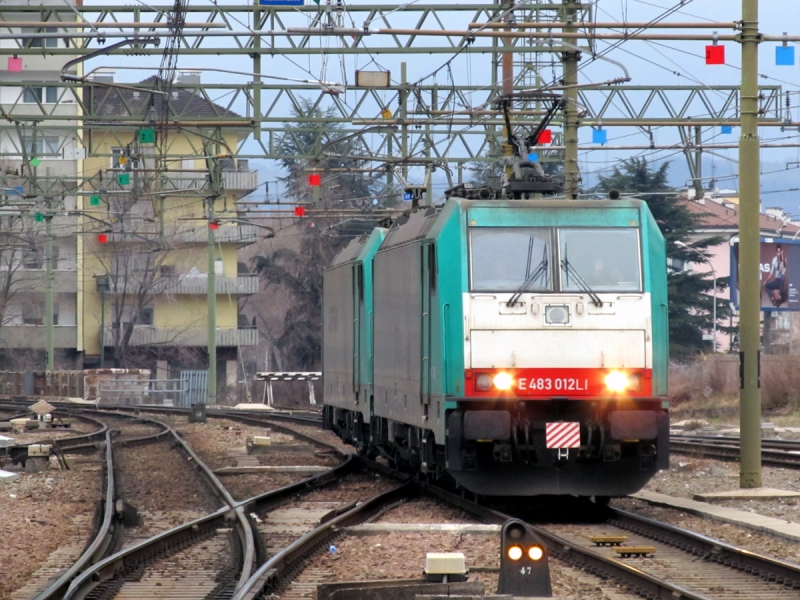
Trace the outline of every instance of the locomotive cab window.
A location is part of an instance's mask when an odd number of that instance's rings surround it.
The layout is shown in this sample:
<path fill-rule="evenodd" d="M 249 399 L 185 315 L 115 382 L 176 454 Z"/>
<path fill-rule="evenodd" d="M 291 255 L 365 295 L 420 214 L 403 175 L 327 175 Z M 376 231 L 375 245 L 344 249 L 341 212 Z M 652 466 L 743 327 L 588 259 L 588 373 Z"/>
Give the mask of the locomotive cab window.
<path fill-rule="evenodd" d="M 470 247 L 470 274 L 472 291 L 500 292 L 505 291 L 515 292 L 519 290 L 537 292 L 552 291 L 552 236 L 550 228 L 485 227 L 487 228 L 471 228 L 469 233 Z"/>
<path fill-rule="evenodd" d="M 583 291 L 634 292 L 641 291 L 641 267 L 638 229 L 630 228 L 571 228 L 559 230 L 560 252 L 559 262 L 560 286 L 563 291 Z"/>

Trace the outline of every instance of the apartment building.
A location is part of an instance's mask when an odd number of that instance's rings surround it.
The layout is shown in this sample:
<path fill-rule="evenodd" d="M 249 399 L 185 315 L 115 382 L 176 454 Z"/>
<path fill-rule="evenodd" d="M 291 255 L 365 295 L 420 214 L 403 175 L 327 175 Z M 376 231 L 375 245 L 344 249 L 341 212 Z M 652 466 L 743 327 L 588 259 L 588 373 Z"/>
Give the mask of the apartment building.
<path fill-rule="evenodd" d="M 86 90 L 84 99 L 91 118 L 83 140 L 89 152 L 84 165 L 85 188 L 79 201 L 81 236 L 78 245 L 81 258 L 79 266 L 78 347 L 86 364 L 98 365 L 102 357 L 125 365 L 154 366 L 159 379 L 176 378 L 183 369 L 206 367 L 208 339 L 208 280 L 212 263 L 215 277 L 217 368 L 230 386 L 237 383 L 239 347 L 257 344 L 257 330 L 240 317 L 239 298 L 257 292 L 258 280 L 238 259 L 238 250 L 256 240 L 256 227 L 241 221 L 235 201 L 257 187 L 257 173 L 248 168 L 247 161 L 231 158 L 240 142 L 248 135 L 247 120 L 210 100 L 203 91 L 199 72 L 180 72 L 172 86 L 166 86 L 154 76 L 114 88 L 114 73 L 104 70 L 92 76 L 99 85 Z M 214 237 L 213 247 L 209 242 L 210 229 Z M 213 207 L 213 220 L 209 220 L 209 208 Z"/>
<path fill-rule="evenodd" d="M 44 368 L 47 324 L 46 293 L 48 286 L 46 249 L 49 229 L 52 242 L 53 342 L 56 366 L 73 369 L 81 361 L 76 351 L 78 336 L 77 324 L 78 284 L 76 195 L 84 152 L 78 130 L 81 110 L 73 89 L 59 81 L 62 69 L 75 55 L 53 53 L 74 46 L 75 41 L 52 36 L 58 33 L 76 30 L 68 26 L 78 18 L 73 13 L 54 15 L 49 8 L 77 4 L 71 0 L 4 0 L 0 5 L 0 29 L 18 37 L 0 40 L 0 105 L 4 118 L 0 124 L 0 361 L 5 367 Z M 65 72 L 78 76 L 80 66 L 75 66 Z M 60 20 L 65 26 L 55 25 Z"/>

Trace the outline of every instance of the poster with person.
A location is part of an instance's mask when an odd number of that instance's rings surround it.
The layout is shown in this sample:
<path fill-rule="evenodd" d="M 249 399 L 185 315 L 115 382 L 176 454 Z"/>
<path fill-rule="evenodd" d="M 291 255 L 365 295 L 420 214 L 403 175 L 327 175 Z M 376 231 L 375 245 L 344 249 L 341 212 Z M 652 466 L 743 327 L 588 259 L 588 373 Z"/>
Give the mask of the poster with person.
<path fill-rule="evenodd" d="M 780 240 L 774 238 L 762 240 L 760 248 L 760 259 L 759 263 L 760 277 L 759 283 L 761 308 L 765 311 L 786 310 L 800 310 L 800 240 Z M 731 250 L 731 302 L 737 307 L 739 303 L 738 292 L 739 291 L 738 262 L 739 249 L 738 240 L 733 240 Z"/>

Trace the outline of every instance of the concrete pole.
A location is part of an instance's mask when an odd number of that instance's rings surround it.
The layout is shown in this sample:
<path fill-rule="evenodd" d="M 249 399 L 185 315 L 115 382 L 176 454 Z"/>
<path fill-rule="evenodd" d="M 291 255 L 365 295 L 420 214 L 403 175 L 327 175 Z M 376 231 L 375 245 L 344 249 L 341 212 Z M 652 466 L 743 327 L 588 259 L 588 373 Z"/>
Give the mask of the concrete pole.
<path fill-rule="evenodd" d="M 208 236 L 208 276 L 207 280 L 208 328 L 208 354 L 209 358 L 207 384 L 207 405 L 212 405 L 216 403 L 217 374 L 216 370 L 217 364 L 216 339 L 216 296 L 215 263 L 215 231 L 211 225 L 214 221 L 214 206 L 216 198 L 212 193 L 208 203 L 208 215 L 209 219 Z M 216 160 L 213 168 L 216 172 Z M 217 176 L 215 171 L 211 177 Z"/>
<path fill-rule="evenodd" d="M 253 37 L 253 47 L 254 51 L 252 55 L 253 61 L 253 72 L 258 75 L 254 76 L 252 93 L 253 99 L 254 139 L 261 140 L 261 84 L 262 80 L 260 76 L 262 66 L 261 63 L 261 36 L 257 35 Z M 253 20 L 253 29 L 258 33 L 261 29 L 262 13 L 258 2 L 254 6 Z"/>
<path fill-rule="evenodd" d="M 581 53 L 576 50 L 568 50 L 562 53 L 564 86 L 565 86 L 564 94 L 566 101 L 564 112 L 563 130 L 565 151 L 564 165 L 565 173 L 565 195 L 567 199 L 577 199 L 580 191 L 581 176 L 579 171 L 578 156 L 578 133 L 580 122 L 578 114 L 578 65 Z M 580 4 L 577 0 L 563 0 L 563 20 L 570 25 L 564 28 L 564 33 L 573 33 L 578 31 L 576 26 L 577 14 Z"/>
<path fill-rule="evenodd" d="M 216 284 L 215 261 L 215 230 L 212 225 L 216 225 L 215 210 L 215 203 L 219 195 L 221 187 L 220 144 L 217 143 L 214 158 L 208 159 L 207 164 L 209 169 L 210 185 L 210 194 L 207 201 L 208 211 L 208 269 L 207 286 L 208 323 L 207 340 L 209 361 L 208 362 L 207 385 L 207 405 L 217 404 L 217 362 L 216 339 Z M 209 143 L 205 153 L 209 154 L 212 147 Z"/>
<path fill-rule="evenodd" d="M 407 123 L 408 113 L 408 101 L 407 76 L 407 63 L 402 61 L 400 66 L 401 76 L 401 88 L 399 92 L 400 115 L 402 124 L 401 127 L 401 155 L 404 162 L 408 157 L 408 127 Z M 403 162 L 402 173 L 404 181 L 408 181 L 408 167 L 407 163 Z"/>
<path fill-rule="evenodd" d="M 45 251 L 46 273 L 46 299 L 45 314 L 46 334 L 47 364 L 46 371 L 54 371 L 54 302 L 53 279 L 53 252 L 52 229 L 52 214 L 50 210 L 50 198 L 46 198 L 47 203 L 45 217 L 46 230 Z"/>
<path fill-rule="evenodd" d="M 741 37 L 742 69 L 741 100 L 741 134 L 739 146 L 739 166 L 740 207 L 739 216 L 740 253 L 739 273 L 740 289 L 740 357 L 743 374 L 740 393 L 740 488 L 761 487 L 761 408 L 760 385 L 760 283 L 759 279 L 760 245 L 759 235 L 760 181 L 760 150 L 758 132 L 758 59 L 760 36 L 758 29 L 758 0 L 742 0 L 742 24 Z"/>
<path fill-rule="evenodd" d="M 695 198 L 698 200 L 702 199 L 704 194 L 702 179 L 702 140 L 701 127 L 696 125 L 695 130 L 695 145 L 694 162 L 695 180 L 694 178 Z"/>
<path fill-rule="evenodd" d="M 501 78 L 502 94 L 506 98 L 506 102 L 511 102 L 509 95 L 513 93 L 514 89 L 514 78 L 512 37 L 503 37 L 504 50 L 501 61 Z M 514 149 L 509 141 L 512 137 L 514 131 L 508 131 L 504 125 L 503 131 L 504 131 L 502 147 L 505 161 L 504 169 L 507 180 L 513 173 L 512 163 L 514 155 Z M 512 27 L 512 14 L 510 11 L 504 18 L 506 30 L 510 31 Z M 503 3 L 503 8 L 507 10 L 513 7 L 513 0 Z M 521 161 L 527 159 L 527 157 L 520 157 Z M 512 107 L 509 103 L 508 110 L 510 111 Z"/>
<path fill-rule="evenodd" d="M 100 368 L 104 368 L 105 356 L 105 291 L 102 289 L 100 293 L 101 297 L 101 305 L 100 328 Z"/>

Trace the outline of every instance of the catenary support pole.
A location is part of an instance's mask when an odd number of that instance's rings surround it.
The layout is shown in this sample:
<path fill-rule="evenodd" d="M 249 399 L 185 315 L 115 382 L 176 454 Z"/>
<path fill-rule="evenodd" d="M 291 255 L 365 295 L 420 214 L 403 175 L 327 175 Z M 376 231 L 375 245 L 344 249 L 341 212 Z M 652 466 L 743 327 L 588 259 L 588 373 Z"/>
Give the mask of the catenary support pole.
<path fill-rule="evenodd" d="M 742 65 L 741 104 L 741 133 L 739 151 L 739 165 L 740 209 L 739 213 L 740 255 L 739 273 L 740 281 L 740 354 L 742 378 L 740 393 L 740 437 L 741 443 L 740 488 L 761 487 L 761 409 L 760 386 L 760 271 L 759 209 L 760 201 L 760 152 L 758 132 L 758 59 L 760 36 L 758 29 L 758 0 L 742 0 L 742 18 L 741 43 Z"/>
<path fill-rule="evenodd" d="M 208 233 L 208 278 L 207 282 L 208 326 L 208 353 L 207 404 L 211 405 L 216 403 L 216 365 L 217 361 L 216 342 L 216 293 L 215 270 L 215 231 L 213 226 L 215 222 L 214 205 L 216 198 L 212 196 L 208 203 L 209 222 Z"/>
<path fill-rule="evenodd" d="M 54 371 L 54 301 L 53 278 L 53 255 L 52 224 L 51 199 L 47 197 L 46 202 L 45 224 L 46 226 L 45 254 L 46 270 L 46 278 L 45 321 L 46 327 L 47 371 Z"/>
<path fill-rule="evenodd" d="M 695 126 L 695 138 L 694 165 L 695 177 L 693 182 L 695 190 L 695 198 L 698 200 L 702 199 L 704 195 L 703 187 L 702 170 L 702 128 L 699 126 Z"/>
<path fill-rule="evenodd" d="M 210 185 L 210 194 L 207 201 L 208 221 L 208 275 L 207 279 L 208 329 L 208 337 L 207 341 L 208 349 L 207 400 L 207 405 L 217 404 L 217 364 L 216 331 L 216 281 L 215 230 L 217 226 L 215 211 L 215 204 L 220 192 L 221 184 L 221 172 L 219 156 L 220 145 L 216 143 L 216 154 L 206 162 L 209 169 Z M 212 146 L 208 145 L 207 155 Z"/>
<path fill-rule="evenodd" d="M 565 89 L 564 94 L 566 101 L 564 112 L 563 131 L 565 151 L 564 158 L 565 182 L 565 195 L 567 199 L 577 199 L 580 192 L 580 184 L 581 180 L 578 161 L 578 132 L 580 121 L 578 114 L 578 65 L 580 58 L 580 51 L 569 49 L 562 53 L 564 85 Z M 563 0 L 563 7 L 564 11 L 563 20 L 568 23 L 576 23 L 580 3 L 575 0 Z M 577 32 L 577 27 L 571 25 L 563 30 L 566 32 Z"/>

